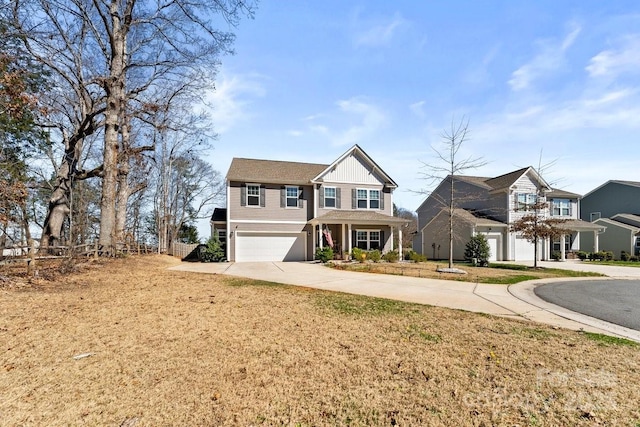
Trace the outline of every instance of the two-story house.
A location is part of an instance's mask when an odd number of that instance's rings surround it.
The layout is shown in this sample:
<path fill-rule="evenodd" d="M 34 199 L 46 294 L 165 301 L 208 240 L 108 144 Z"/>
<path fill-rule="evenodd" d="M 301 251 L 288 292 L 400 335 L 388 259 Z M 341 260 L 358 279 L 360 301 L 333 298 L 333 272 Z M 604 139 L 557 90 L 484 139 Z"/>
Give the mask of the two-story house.
<path fill-rule="evenodd" d="M 547 259 L 553 251 L 559 251 L 563 260 L 568 251 L 579 250 L 580 233 L 588 232 L 593 234 L 596 247 L 598 233 L 602 227 L 579 220 L 579 195 L 553 188 L 530 166 L 496 177 L 484 177 L 456 175 L 445 178 L 418 208 L 418 232 L 414 241 L 414 249 L 431 258 L 446 258 L 448 254 L 449 236 L 450 202 L 453 196 L 455 209 L 452 216 L 454 228 L 454 259 L 463 259 L 466 242 L 474 235 L 480 233 L 485 235 L 490 247 L 492 261 L 509 260 L 533 260 L 535 252 L 533 244 L 511 229 L 511 225 L 524 215 L 531 213 L 536 202 L 546 202 L 547 207 L 538 214 L 543 218 L 550 217 L 564 220 L 561 226 L 567 233 L 553 242 L 540 242 L 538 253 L 542 259 Z"/>
<path fill-rule="evenodd" d="M 606 228 L 606 232 L 600 236 L 600 246 L 603 250 L 612 251 L 616 258 L 620 257 L 622 251 L 632 255 L 640 255 L 640 182 L 619 180 L 609 180 L 585 195 L 581 201 L 581 218 L 586 221 L 590 221 Z M 582 249 L 588 251 L 591 246 L 591 240 L 583 238 Z"/>
<path fill-rule="evenodd" d="M 365 249 L 378 249 L 384 252 L 393 250 L 394 233 L 400 233 L 400 226 L 408 221 L 393 217 L 393 192 L 398 186 L 357 144 L 346 152 L 331 164 L 321 164 L 241 158 L 233 158 L 226 177 L 227 199 L 226 217 L 224 221 L 220 217 L 221 209 L 212 224 L 212 233 L 223 234 L 226 241 L 227 260 L 236 262 L 255 261 L 294 261 L 313 260 L 316 247 L 331 246 L 337 254 L 348 253 L 354 247 Z"/>

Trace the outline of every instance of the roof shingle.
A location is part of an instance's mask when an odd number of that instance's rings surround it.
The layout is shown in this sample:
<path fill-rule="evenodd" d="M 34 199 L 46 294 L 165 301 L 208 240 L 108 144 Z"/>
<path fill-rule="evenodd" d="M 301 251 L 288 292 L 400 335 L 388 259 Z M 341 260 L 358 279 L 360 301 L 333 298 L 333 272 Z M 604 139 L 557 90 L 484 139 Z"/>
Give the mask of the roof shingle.
<path fill-rule="evenodd" d="M 237 181 L 263 183 L 290 184 L 309 184 L 312 179 L 328 167 L 328 165 L 321 164 L 281 161 L 266 160 L 239 158 L 234 158 L 231 163 L 227 176 L 227 180 L 232 181 Z"/>

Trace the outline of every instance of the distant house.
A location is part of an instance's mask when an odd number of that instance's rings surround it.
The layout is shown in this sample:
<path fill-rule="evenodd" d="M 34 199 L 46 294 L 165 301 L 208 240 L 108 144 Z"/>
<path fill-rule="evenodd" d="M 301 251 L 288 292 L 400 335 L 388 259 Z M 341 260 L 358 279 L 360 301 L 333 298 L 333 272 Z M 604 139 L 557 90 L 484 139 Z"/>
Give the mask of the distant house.
<path fill-rule="evenodd" d="M 211 236 L 214 236 L 218 238 L 223 248 L 226 248 L 227 234 L 226 224 L 227 222 L 227 208 L 215 208 L 212 217 L 210 221 L 211 229 Z"/>
<path fill-rule="evenodd" d="M 610 180 L 585 195 L 581 201 L 581 219 L 606 227 L 606 231 L 600 236 L 600 249 L 608 251 L 612 251 L 615 257 L 619 258 L 622 251 L 640 256 L 640 182 L 619 180 Z M 591 240 L 587 239 L 582 242 L 581 248 L 586 251 L 590 251 Z"/>
<path fill-rule="evenodd" d="M 353 248 L 378 249 L 384 252 L 393 250 L 393 237 L 407 221 L 393 216 L 393 192 L 398 186 L 360 146 L 355 145 L 330 164 L 323 164 L 240 158 L 233 159 L 226 177 L 227 191 L 227 208 L 211 218 L 212 233 L 223 233 L 226 240 L 227 260 L 236 262 L 253 261 L 294 261 L 313 260 L 316 247 L 331 246 L 339 256 Z"/>
<path fill-rule="evenodd" d="M 540 216 L 558 218 L 566 221 L 560 226 L 565 229 L 566 233 L 553 242 L 541 242 L 538 253 L 542 259 L 548 259 L 553 251 L 559 251 L 563 260 L 568 252 L 579 250 L 581 234 L 591 234 L 597 248 L 598 233 L 603 227 L 580 220 L 578 213 L 580 195 L 552 188 L 532 167 L 527 167 L 496 177 L 483 177 L 455 175 L 446 177 L 421 205 L 417 210 L 418 218 L 418 232 L 414 241 L 414 249 L 429 257 L 441 259 L 448 256 L 449 212 L 448 208 L 451 197 L 451 184 L 453 180 L 455 208 L 453 215 L 454 231 L 454 259 L 463 259 L 465 244 L 474 234 L 484 234 L 489 244 L 491 252 L 490 261 L 513 260 L 534 260 L 534 246 L 519 234 L 510 230 L 510 226 L 521 217 L 531 212 L 532 207 L 540 198 L 548 203 L 549 207 L 542 212 Z"/>

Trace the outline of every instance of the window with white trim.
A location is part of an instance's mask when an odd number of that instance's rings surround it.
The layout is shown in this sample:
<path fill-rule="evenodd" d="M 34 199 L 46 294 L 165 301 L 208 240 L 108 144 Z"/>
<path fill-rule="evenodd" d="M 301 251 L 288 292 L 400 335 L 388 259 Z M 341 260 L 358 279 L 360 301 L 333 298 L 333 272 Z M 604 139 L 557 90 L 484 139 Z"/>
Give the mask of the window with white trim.
<path fill-rule="evenodd" d="M 297 186 L 286 186 L 286 207 L 298 207 L 299 189 Z"/>
<path fill-rule="evenodd" d="M 381 244 L 380 240 L 381 234 L 379 230 L 356 230 L 356 246 L 361 249 L 366 250 L 381 249 Z"/>
<path fill-rule="evenodd" d="M 260 206 L 260 186 L 253 184 L 247 184 L 246 189 L 246 199 L 247 197 L 246 204 L 248 206 Z"/>
<path fill-rule="evenodd" d="M 221 245 L 225 245 L 226 243 L 226 230 L 217 230 L 218 238 Z"/>
<path fill-rule="evenodd" d="M 555 238 L 553 242 L 553 246 L 552 250 L 555 252 L 560 252 L 561 250 L 561 240 L 558 236 L 557 238 Z M 565 235 L 565 252 L 566 252 L 570 251 L 571 245 L 572 236 L 570 235 Z"/>
<path fill-rule="evenodd" d="M 360 209 L 366 209 L 368 206 L 368 190 L 364 189 L 357 189 L 357 194 L 356 192 L 357 200 L 357 208 Z"/>
<path fill-rule="evenodd" d="M 571 216 L 571 201 L 568 199 L 553 199 L 552 206 L 552 216 Z"/>
<path fill-rule="evenodd" d="M 356 207 L 359 209 L 380 209 L 381 191 L 376 189 L 356 189 L 356 200 L 357 198 Z"/>
<path fill-rule="evenodd" d="M 369 208 L 372 209 L 379 209 L 380 205 L 380 191 L 378 190 L 369 190 Z"/>
<path fill-rule="evenodd" d="M 327 208 L 335 208 L 336 206 L 336 188 L 334 187 L 324 187 L 324 207 Z"/>
<path fill-rule="evenodd" d="M 516 211 L 526 211 L 533 210 L 533 206 L 537 201 L 537 195 L 534 193 L 516 193 Z"/>

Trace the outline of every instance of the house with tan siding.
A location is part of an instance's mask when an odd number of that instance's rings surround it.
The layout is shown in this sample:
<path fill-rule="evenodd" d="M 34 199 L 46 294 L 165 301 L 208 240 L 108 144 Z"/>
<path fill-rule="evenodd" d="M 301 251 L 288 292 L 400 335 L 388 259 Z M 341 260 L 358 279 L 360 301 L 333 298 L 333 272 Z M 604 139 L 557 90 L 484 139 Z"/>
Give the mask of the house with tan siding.
<path fill-rule="evenodd" d="M 511 224 L 530 212 L 537 201 L 546 202 L 547 206 L 540 214 L 542 218 L 557 218 L 565 221 L 560 226 L 567 232 L 553 241 L 544 241 L 539 243 L 538 253 L 542 259 L 549 259 L 552 252 L 557 251 L 563 260 L 570 252 L 580 250 L 580 235 L 586 233 L 595 236 L 593 240 L 597 252 L 598 236 L 603 227 L 579 220 L 579 205 L 580 195 L 552 188 L 531 166 L 496 177 L 484 177 L 455 175 L 446 177 L 426 199 L 417 210 L 418 218 L 418 232 L 414 240 L 414 249 L 433 259 L 447 258 L 449 241 L 449 205 L 452 195 L 452 182 L 455 208 L 453 212 L 454 236 L 454 259 L 463 260 L 465 245 L 473 235 L 484 234 L 490 244 L 490 261 L 515 260 L 533 260 L 535 251 L 533 244 L 511 229 Z"/>
<path fill-rule="evenodd" d="M 401 233 L 400 227 L 408 221 L 393 216 L 393 192 L 398 186 L 363 149 L 356 144 L 331 164 L 322 164 L 242 158 L 233 158 L 226 177 L 227 195 L 226 220 L 222 221 L 219 215 L 212 223 L 212 234 L 222 232 L 226 239 L 227 260 L 235 262 L 260 261 L 300 261 L 313 260 L 316 248 L 330 245 L 338 256 L 350 252 L 352 248 L 375 249 L 385 252 L 393 250 L 394 234 Z"/>

